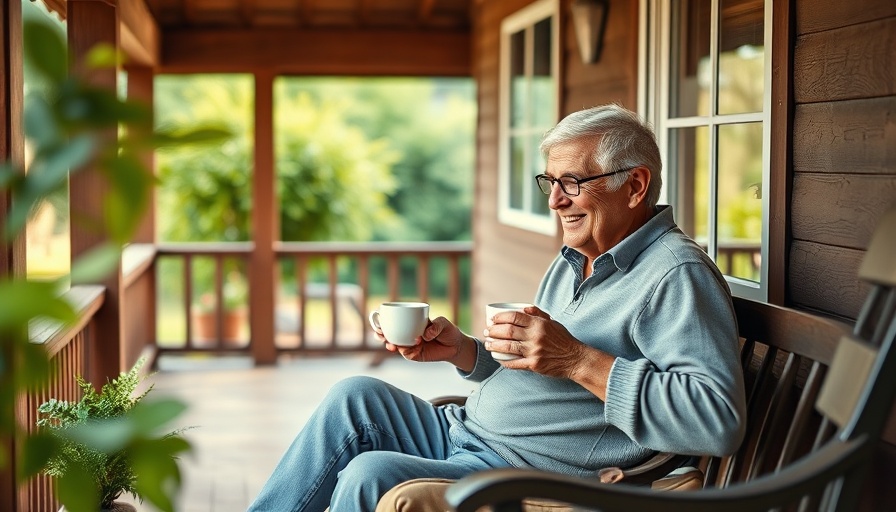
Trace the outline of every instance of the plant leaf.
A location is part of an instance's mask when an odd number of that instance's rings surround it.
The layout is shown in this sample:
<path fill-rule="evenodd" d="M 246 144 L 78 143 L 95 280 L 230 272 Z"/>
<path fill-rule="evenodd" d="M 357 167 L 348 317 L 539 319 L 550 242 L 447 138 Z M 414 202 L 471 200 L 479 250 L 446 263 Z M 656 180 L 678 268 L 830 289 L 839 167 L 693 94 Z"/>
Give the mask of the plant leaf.
<path fill-rule="evenodd" d="M 65 79 L 67 71 L 67 52 L 65 44 L 56 32 L 45 22 L 31 19 L 24 22 L 23 34 L 25 58 L 32 64 L 37 71 L 53 82 L 60 83 Z"/>
<path fill-rule="evenodd" d="M 86 65 L 92 68 L 111 68 L 116 67 L 120 56 L 114 46 L 106 43 L 102 43 L 94 46 L 89 50 L 85 60 Z"/>
<path fill-rule="evenodd" d="M 71 280 L 72 284 L 96 283 L 101 281 L 114 270 L 120 259 L 121 252 L 119 246 L 110 242 L 102 244 L 91 249 L 82 256 L 77 259 L 72 266 L 71 275 Z"/>
<path fill-rule="evenodd" d="M 15 280 L 0 282 L 0 332 L 9 332 L 28 324 L 29 320 L 40 317 L 58 321 L 69 324 L 77 320 L 77 316 L 71 305 L 57 295 L 56 284 L 47 282 Z"/>
<path fill-rule="evenodd" d="M 225 127 L 217 126 L 210 126 L 186 131 L 180 130 L 158 129 L 153 135 L 150 142 L 153 147 L 160 149 L 177 148 L 190 145 L 200 145 L 221 143 L 232 137 L 233 133 Z"/>
<path fill-rule="evenodd" d="M 23 445 L 23 454 L 21 466 L 19 468 L 19 474 L 20 478 L 27 479 L 32 477 L 45 468 L 50 459 L 58 453 L 61 448 L 61 444 L 55 436 L 44 433 L 38 433 L 25 438 Z"/>
<path fill-rule="evenodd" d="M 77 461 L 72 461 L 65 474 L 56 479 L 56 494 L 60 501 L 65 505 L 67 512 L 95 512 L 100 509 L 100 501 L 95 483 L 89 470 Z"/>

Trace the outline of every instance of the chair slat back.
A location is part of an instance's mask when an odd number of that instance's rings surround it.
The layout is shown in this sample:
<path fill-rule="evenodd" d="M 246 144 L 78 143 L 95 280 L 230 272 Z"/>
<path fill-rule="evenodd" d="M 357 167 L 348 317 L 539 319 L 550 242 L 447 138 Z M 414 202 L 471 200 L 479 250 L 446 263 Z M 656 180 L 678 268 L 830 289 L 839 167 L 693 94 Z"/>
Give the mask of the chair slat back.
<path fill-rule="evenodd" d="M 819 432 L 825 422 L 814 406 L 818 392 L 841 336 L 849 332 L 848 326 L 819 316 L 735 297 L 734 302 L 742 344 L 742 358 L 747 397 L 747 435 L 738 451 L 726 458 L 709 457 L 700 462 L 706 474 L 705 486 L 724 488 L 736 483 L 748 481 L 777 470 L 813 450 L 815 438 L 827 440 L 832 433 Z"/>

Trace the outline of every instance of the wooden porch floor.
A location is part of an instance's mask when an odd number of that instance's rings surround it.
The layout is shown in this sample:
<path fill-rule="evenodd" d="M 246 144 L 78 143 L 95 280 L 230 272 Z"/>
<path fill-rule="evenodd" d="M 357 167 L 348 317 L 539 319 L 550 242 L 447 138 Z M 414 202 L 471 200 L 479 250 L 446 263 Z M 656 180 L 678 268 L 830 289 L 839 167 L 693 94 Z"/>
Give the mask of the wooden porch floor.
<path fill-rule="evenodd" d="M 372 366 L 373 356 L 366 354 L 281 360 L 277 366 L 256 368 L 246 358 L 161 358 L 157 372 L 148 380 L 156 385 L 153 394 L 179 397 L 188 404 L 188 410 L 179 420 L 180 425 L 196 427 L 185 434 L 193 446 L 193 452 L 185 457 L 181 465 L 184 481 L 176 510 L 180 512 L 231 512 L 244 511 L 263 485 L 286 448 L 330 387 L 339 380 L 352 375 L 368 375 L 377 377 L 425 398 L 449 394 L 469 394 L 473 386 L 457 376 L 452 366 L 442 363 L 412 363 L 397 356 L 388 358 L 378 366 Z M 137 507 L 142 512 L 156 510 L 145 503 Z"/>

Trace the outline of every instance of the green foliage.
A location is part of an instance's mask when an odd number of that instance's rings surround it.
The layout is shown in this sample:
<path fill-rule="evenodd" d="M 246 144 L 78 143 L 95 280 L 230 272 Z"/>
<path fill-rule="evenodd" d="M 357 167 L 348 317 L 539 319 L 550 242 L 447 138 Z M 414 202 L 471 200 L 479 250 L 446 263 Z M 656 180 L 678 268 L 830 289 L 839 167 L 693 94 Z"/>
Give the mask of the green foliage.
<path fill-rule="evenodd" d="M 89 433 L 99 420 L 120 420 L 133 410 L 150 391 L 152 386 L 138 396 L 133 395 L 141 381 L 139 372 L 145 360 L 141 358 L 130 371 L 107 383 L 97 392 L 92 385 L 81 377 L 77 377 L 77 383 L 82 392 L 82 398 L 76 402 L 60 401 L 52 398 L 39 406 L 38 426 L 46 428 L 58 436 L 60 450 L 49 458 L 45 467 L 45 472 L 64 481 L 69 478 L 76 478 L 78 486 L 84 483 L 83 476 L 88 476 L 94 492 L 88 493 L 97 496 L 102 507 L 107 508 L 123 493 L 128 493 L 136 497 L 142 496 L 139 490 L 140 462 L 134 465 L 134 454 L 125 449 L 129 443 L 134 443 L 149 455 L 160 448 L 169 459 L 189 447 L 179 436 L 180 430 L 154 437 L 160 441 L 153 444 L 151 450 L 146 450 L 146 443 L 154 439 L 153 429 L 142 428 L 145 439 L 138 442 L 130 441 L 122 443 L 119 431 L 127 425 L 123 423 L 106 424 L 106 435 L 97 436 L 96 432 Z M 179 479 L 179 472 L 175 464 L 170 473 L 158 475 L 163 480 L 169 478 Z M 172 462 L 162 457 L 164 466 Z"/>
<path fill-rule="evenodd" d="M 2 214 L 0 229 L 4 243 L 19 235 L 27 220 L 42 202 L 66 193 L 68 177 L 89 167 L 97 170 L 106 181 L 101 214 L 93 218 L 81 216 L 78 221 L 102 233 L 108 243 L 97 247 L 73 264 L 72 282 L 96 282 L 117 266 L 121 247 L 130 239 L 149 202 L 155 179 L 136 156 L 153 148 L 221 141 L 229 132 L 212 126 L 199 130 L 153 129 L 150 112 L 143 104 L 118 98 L 116 91 L 91 86 L 67 74 L 68 53 L 59 29 L 45 20 L 28 16 L 24 21 L 25 69 L 38 85 L 25 92 L 24 130 L 31 156 L 28 173 L 10 162 L 0 164 L 0 193 L 11 195 L 10 208 Z M 57 496 L 70 512 L 96 512 L 100 502 L 98 494 L 92 493 L 91 467 L 115 461 L 116 468 L 130 465 L 139 478 L 124 490 L 139 493 L 165 512 L 173 509 L 169 496 L 177 489 L 180 477 L 172 457 L 190 447 L 178 437 L 156 432 L 183 410 L 183 403 L 171 400 L 136 403 L 119 397 L 113 401 L 95 393 L 86 393 L 84 404 L 70 407 L 58 402 L 47 406 L 47 412 L 58 416 L 58 422 L 73 422 L 85 418 L 85 423 L 58 430 L 62 436 L 44 434 L 30 435 L 18 428 L 14 413 L 19 394 L 43 386 L 51 376 L 44 347 L 30 343 L 27 326 L 36 319 L 52 320 L 64 327 L 74 324 L 76 313 L 58 294 L 67 286 L 68 276 L 49 282 L 31 282 L 15 276 L 0 278 L 0 437 L 21 440 L 22 456 L 16 458 L 18 476 L 30 477 L 50 462 L 73 454 L 73 442 L 94 451 L 70 458 L 57 482 Z M 88 66 L 116 66 L 118 57 L 112 47 L 97 47 L 88 54 Z M 11 464 L 4 442 L 0 444 L 0 470 Z M 122 390 L 133 384 L 131 376 L 120 382 Z M 103 478 L 123 478 L 111 472 Z"/>
<path fill-rule="evenodd" d="M 328 240 L 357 241 L 370 240 L 375 225 L 393 222 L 394 214 L 387 205 L 387 197 L 395 188 L 396 183 L 389 170 L 399 155 L 384 139 L 371 140 L 360 130 L 345 123 L 348 112 L 345 104 L 333 103 L 314 104 L 308 94 L 280 95 L 276 115 L 276 165 L 282 239 L 286 241 L 324 241 Z"/>
<path fill-rule="evenodd" d="M 447 241 L 471 239 L 471 222 L 475 136 L 475 102 L 473 81 L 453 79 L 384 78 L 378 79 L 314 78 L 290 79 L 282 79 L 282 96 L 290 97 L 308 94 L 317 105 L 342 104 L 346 123 L 363 131 L 369 140 L 386 141 L 398 157 L 389 170 L 395 183 L 394 190 L 388 194 L 388 205 L 395 215 L 388 223 L 371 219 L 362 221 L 371 225 L 374 240 L 403 241 Z M 363 193 L 364 189 L 355 187 L 356 193 Z"/>

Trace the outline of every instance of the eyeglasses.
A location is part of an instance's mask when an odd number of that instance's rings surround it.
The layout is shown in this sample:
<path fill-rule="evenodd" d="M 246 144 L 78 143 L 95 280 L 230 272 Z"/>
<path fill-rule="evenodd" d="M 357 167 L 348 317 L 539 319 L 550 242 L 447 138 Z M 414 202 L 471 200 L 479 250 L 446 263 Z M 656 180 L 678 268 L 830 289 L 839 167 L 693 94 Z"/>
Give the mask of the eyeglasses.
<path fill-rule="evenodd" d="M 547 195 L 551 193 L 554 182 L 559 183 L 561 189 L 564 194 L 570 197 L 578 196 L 580 193 L 580 185 L 583 183 L 635 169 L 631 168 L 622 169 L 611 172 L 585 178 L 577 178 L 570 176 L 562 176 L 559 178 L 553 178 L 545 174 L 540 174 L 535 177 L 537 183 L 542 192 Z"/>

